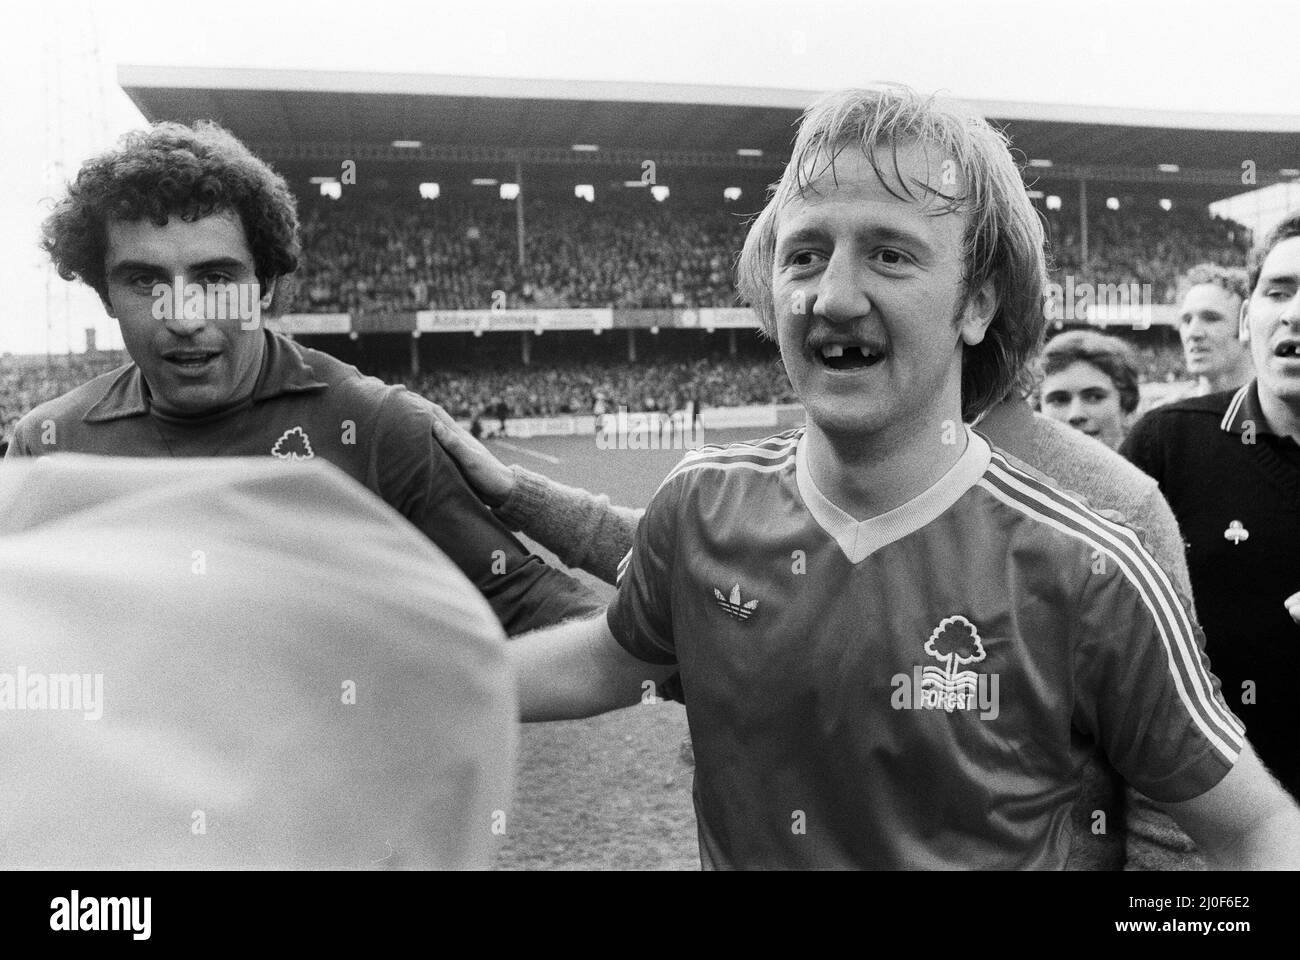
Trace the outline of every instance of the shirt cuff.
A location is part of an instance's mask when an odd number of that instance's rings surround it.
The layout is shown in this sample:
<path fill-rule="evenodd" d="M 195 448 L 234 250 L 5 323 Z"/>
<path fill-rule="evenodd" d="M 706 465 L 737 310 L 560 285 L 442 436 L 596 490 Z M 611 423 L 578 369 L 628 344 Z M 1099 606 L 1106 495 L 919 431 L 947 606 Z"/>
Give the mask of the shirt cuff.
<path fill-rule="evenodd" d="M 514 480 L 511 491 L 503 503 L 492 512 L 513 532 L 521 532 L 543 507 L 546 496 L 546 483 L 544 478 L 525 469 L 516 464 L 510 467 Z"/>

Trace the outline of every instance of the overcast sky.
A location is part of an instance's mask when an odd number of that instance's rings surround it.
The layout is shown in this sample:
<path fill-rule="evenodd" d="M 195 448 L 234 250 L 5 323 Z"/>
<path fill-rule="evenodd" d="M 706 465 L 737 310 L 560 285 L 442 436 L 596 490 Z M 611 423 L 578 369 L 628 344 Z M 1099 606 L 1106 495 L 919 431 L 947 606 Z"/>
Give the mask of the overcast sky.
<path fill-rule="evenodd" d="M 81 349 L 84 326 L 96 324 L 102 347 L 121 344 L 95 299 L 50 276 L 34 243 L 45 197 L 84 159 L 142 120 L 114 80 L 118 63 L 348 70 L 771 86 L 818 90 L 887 79 L 974 98 L 1201 111 L 1300 114 L 1300 0 L 1061 2 L 1054 0 L 931 0 L 832 2 L 805 0 L 461 0 L 454 2 L 231 0 L 218 4 L 118 0 L 101 4 L 81 0 L 9 1 L 0 48 L 0 197 L 0 282 L 8 300 L 0 333 L 0 353 Z"/>

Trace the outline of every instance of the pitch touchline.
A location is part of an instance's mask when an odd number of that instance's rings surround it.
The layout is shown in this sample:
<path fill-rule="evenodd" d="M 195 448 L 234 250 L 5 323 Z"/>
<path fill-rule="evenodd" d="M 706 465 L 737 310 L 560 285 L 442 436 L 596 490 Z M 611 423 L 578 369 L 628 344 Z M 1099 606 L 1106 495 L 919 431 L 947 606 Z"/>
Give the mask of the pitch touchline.
<path fill-rule="evenodd" d="M 494 440 L 494 443 L 513 452 L 526 454 L 543 460 L 553 465 L 562 463 L 562 459 L 543 453 L 537 452 L 521 446 L 502 440 Z"/>

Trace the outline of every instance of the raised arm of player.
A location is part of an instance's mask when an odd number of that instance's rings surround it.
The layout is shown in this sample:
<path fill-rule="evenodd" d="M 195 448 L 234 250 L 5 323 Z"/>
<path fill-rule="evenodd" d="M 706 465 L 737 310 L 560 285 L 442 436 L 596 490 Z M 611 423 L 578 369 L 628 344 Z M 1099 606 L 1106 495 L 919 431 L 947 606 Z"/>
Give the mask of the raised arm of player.
<path fill-rule="evenodd" d="M 604 612 L 593 618 L 569 622 L 521 636 L 506 646 L 507 657 L 516 671 L 521 719 L 525 722 L 579 719 L 652 700 L 663 681 L 677 670 L 676 665 L 652 665 L 636 658 L 615 641 Z"/>
<path fill-rule="evenodd" d="M 1196 798 L 1182 802 L 1159 804 L 1172 816 L 1216 866 L 1227 869 L 1300 869 L 1300 810 L 1296 803 L 1267 771 L 1247 742 L 1233 768 L 1218 784 Z"/>

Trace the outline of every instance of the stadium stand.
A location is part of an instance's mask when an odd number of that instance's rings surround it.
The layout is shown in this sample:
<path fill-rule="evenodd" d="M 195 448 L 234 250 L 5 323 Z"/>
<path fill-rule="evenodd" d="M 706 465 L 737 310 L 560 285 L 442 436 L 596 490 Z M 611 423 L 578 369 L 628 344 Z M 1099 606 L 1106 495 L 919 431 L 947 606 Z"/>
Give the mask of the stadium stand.
<path fill-rule="evenodd" d="M 526 204 L 526 268 L 517 263 L 514 210 L 510 204 L 476 205 L 458 201 L 403 205 L 359 202 L 315 203 L 303 207 L 303 229 L 306 264 L 291 311 L 328 313 L 372 310 L 481 309 L 492 306 L 494 291 L 505 291 L 507 307 L 658 307 L 733 306 L 732 262 L 744 239 L 744 217 L 719 210 L 672 209 L 650 203 L 610 208 L 574 201 L 537 200 Z"/>
<path fill-rule="evenodd" d="M 534 365 L 487 363 L 438 365 L 414 378 L 404 371 L 354 360 L 366 371 L 390 382 L 399 382 L 442 405 L 457 418 L 540 417 L 592 414 L 602 400 L 607 411 L 684 410 L 691 401 L 701 409 L 793 402 L 793 395 L 773 345 L 760 343 L 737 358 L 702 350 L 697 340 L 663 350 L 666 355 L 631 363 L 619 357 L 617 344 L 591 344 L 569 360 Z M 7 360 L 0 369 L 0 419 L 6 444 L 22 414 L 127 360 L 121 353 L 106 353 L 95 356 L 56 358 L 50 363 L 19 365 Z M 1163 331 L 1130 332 L 1110 330 L 1130 342 L 1141 359 L 1145 383 L 1170 383 L 1186 378 L 1180 346 Z"/>
<path fill-rule="evenodd" d="M 478 309 L 492 307 L 494 291 L 505 291 L 507 308 L 733 306 L 737 302 L 731 267 L 744 238 L 746 216 L 730 210 L 643 204 L 632 205 L 588 204 L 580 200 L 535 200 L 526 204 L 526 268 L 517 264 L 513 205 L 470 204 L 460 201 L 406 204 L 341 200 L 303 205 L 305 263 L 291 311 L 329 313 L 373 310 Z M 1155 303 L 1173 303 L 1176 278 L 1197 262 L 1245 265 L 1247 230 L 1234 222 L 1210 217 L 1203 208 L 1177 207 L 1170 211 L 1133 204 L 1114 211 L 1103 208 L 1090 212 L 1089 258 L 1083 263 L 1076 216 L 1045 211 L 1053 261 L 1052 279 L 1059 283 L 1069 274 L 1092 283 L 1151 283 Z"/>
<path fill-rule="evenodd" d="M 1197 262 L 1211 262 L 1227 266 L 1244 266 L 1248 248 L 1248 230 L 1233 221 L 1211 217 L 1202 209 L 1175 207 L 1168 212 L 1154 205 L 1129 204 L 1114 211 L 1104 208 L 1089 211 L 1089 258 L 1083 263 L 1077 217 L 1056 211 L 1045 212 L 1052 256 L 1052 279 L 1059 283 L 1067 273 L 1094 283 L 1151 283 L 1154 303 L 1175 303 L 1177 278 Z"/>
<path fill-rule="evenodd" d="M 307 341 L 375 375 L 405 382 L 465 418 L 490 409 L 512 417 L 591 413 L 596 406 L 677 409 L 690 397 L 704 408 L 786 401 L 790 391 L 770 345 L 732 328 L 728 354 L 699 330 L 644 329 L 660 319 L 617 320 L 637 329 L 594 338 L 590 327 L 532 336 L 527 325 L 465 333 L 467 326 L 419 327 L 442 335 L 412 341 L 417 310 L 602 308 L 681 311 L 736 306 L 732 267 L 750 216 L 762 205 L 763 186 L 779 175 L 793 124 L 811 95 L 801 91 L 662 88 L 663 98 L 640 106 L 632 122 L 625 103 L 644 94 L 629 87 L 607 102 L 566 81 L 520 81 L 489 93 L 466 93 L 455 78 L 423 77 L 416 100 L 441 121 L 421 127 L 418 149 L 399 146 L 411 123 L 405 91 L 388 96 L 383 77 L 368 79 L 375 91 L 334 92 L 307 77 L 270 71 L 255 90 L 239 78 L 240 107 L 221 119 L 284 173 L 300 201 L 305 253 L 286 312 L 342 320 L 298 331 Z M 1047 224 L 1054 281 L 1151 284 L 1154 304 L 1173 304 L 1175 278 L 1196 262 L 1242 264 L 1249 240 L 1245 227 L 1209 216 L 1208 203 L 1241 186 L 1240 170 L 1222 168 L 1222 152 L 1202 138 L 1118 111 L 1103 124 L 1071 107 L 988 102 L 972 104 L 1006 130 L 1028 160 L 1027 185 Z M 119 77 L 127 94 L 150 118 L 213 116 L 226 75 L 175 68 L 123 67 Z M 20 415 L 122 360 L 102 356 L 78 360 L 0 361 L 0 422 L 6 439 Z M 1143 357 L 1145 381 L 1164 385 L 1185 376 L 1173 329 L 1142 331 L 1113 326 Z M 1252 133 L 1261 186 L 1286 175 L 1295 141 L 1279 130 Z M 531 101 L 565 122 L 530 126 L 525 113 L 510 112 L 486 128 L 480 119 L 513 97 Z M 646 186 L 646 157 L 658 159 L 658 182 L 672 184 L 672 198 L 656 204 Z M 523 178 L 520 202 L 500 198 L 494 185 Z M 340 183 L 340 160 L 359 156 L 363 175 Z M 438 199 L 417 198 L 430 177 L 441 182 Z M 577 182 L 594 183 L 594 203 L 574 196 Z M 1183 165 L 1176 175 L 1155 170 L 1172 159 Z M 1206 116 L 1206 129 L 1228 121 Z M 1114 193 L 1119 210 L 1102 200 Z"/>
<path fill-rule="evenodd" d="M 0 444 L 7 446 L 17 422 L 31 409 L 125 362 L 127 358 L 123 352 L 105 352 L 77 356 L 41 357 L 38 362 L 24 361 L 8 357 L 0 361 Z"/>
<path fill-rule="evenodd" d="M 602 399 L 610 412 L 621 406 L 631 410 L 681 411 L 692 400 L 703 408 L 794 402 L 792 390 L 778 361 L 744 359 L 726 362 L 702 358 L 691 361 L 625 363 L 607 362 L 572 364 L 535 369 L 521 367 L 488 371 L 464 369 L 432 372 L 415 381 L 406 379 L 407 386 L 444 406 L 454 417 L 465 418 L 495 412 L 503 403 L 509 417 L 539 417 L 592 413 Z"/>

